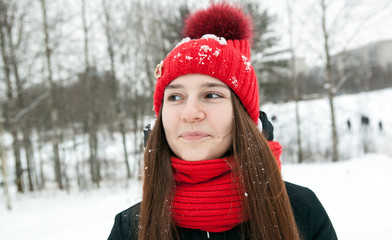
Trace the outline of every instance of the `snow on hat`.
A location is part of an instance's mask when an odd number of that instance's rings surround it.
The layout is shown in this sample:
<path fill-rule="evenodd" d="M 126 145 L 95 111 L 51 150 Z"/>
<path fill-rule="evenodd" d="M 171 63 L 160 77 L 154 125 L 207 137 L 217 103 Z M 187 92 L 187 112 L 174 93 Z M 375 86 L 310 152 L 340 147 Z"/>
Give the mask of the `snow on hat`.
<path fill-rule="evenodd" d="M 249 16 L 245 15 L 241 9 L 224 3 L 210 5 L 210 7 L 204 10 L 200 10 L 188 16 L 185 22 L 185 26 L 183 32 L 185 37 L 167 56 L 157 67 L 155 73 L 157 80 L 154 96 L 154 110 L 158 116 L 162 103 L 165 88 L 170 82 L 183 75 L 192 73 L 196 73 L 208 75 L 218 79 L 230 87 L 240 99 L 253 121 L 257 126 L 259 113 L 259 97 L 257 79 L 255 72 L 250 61 L 250 43 L 252 36 L 252 22 Z"/>

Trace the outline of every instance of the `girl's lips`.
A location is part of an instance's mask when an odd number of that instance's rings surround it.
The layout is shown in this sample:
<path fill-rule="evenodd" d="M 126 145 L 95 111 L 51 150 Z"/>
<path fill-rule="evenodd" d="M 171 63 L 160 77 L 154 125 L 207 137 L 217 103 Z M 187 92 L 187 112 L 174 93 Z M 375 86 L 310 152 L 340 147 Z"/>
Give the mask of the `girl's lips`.
<path fill-rule="evenodd" d="M 207 133 L 201 132 L 187 132 L 183 133 L 179 136 L 185 140 L 191 141 L 200 140 L 209 136 Z"/>

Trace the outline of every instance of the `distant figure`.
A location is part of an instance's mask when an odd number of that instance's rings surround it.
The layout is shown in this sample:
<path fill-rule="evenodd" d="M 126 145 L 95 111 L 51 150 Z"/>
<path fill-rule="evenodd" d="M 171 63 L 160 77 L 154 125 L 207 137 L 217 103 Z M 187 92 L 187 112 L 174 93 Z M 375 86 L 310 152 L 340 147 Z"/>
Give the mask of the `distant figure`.
<path fill-rule="evenodd" d="M 348 131 L 351 132 L 351 122 L 349 118 L 346 123 L 347 125 Z"/>
<path fill-rule="evenodd" d="M 380 120 L 378 124 L 379 126 L 379 130 L 381 134 L 383 131 L 383 124 L 381 120 Z"/>
<path fill-rule="evenodd" d="M 369 125 L 370 120 L 369 119 L 367 116 L 363 115 L 361 117 L 361 125 L 364 127 L 368 127 Z"/>
<path fill-rule="evenodd" d="M 370 141 L 369 134 L 369 123 L 370 121 L 368 117 L 364 115 L 362 115 L 361 118 L 362 134 L 363 150 L 365 154 L 369 152 L 369 145 Z"/>
<path fill-rule="evenodd" d="M 272 121 L 276 121 L 277 120 L 277 116 L 276 115 L 272 115 L 271 119 Z"/>

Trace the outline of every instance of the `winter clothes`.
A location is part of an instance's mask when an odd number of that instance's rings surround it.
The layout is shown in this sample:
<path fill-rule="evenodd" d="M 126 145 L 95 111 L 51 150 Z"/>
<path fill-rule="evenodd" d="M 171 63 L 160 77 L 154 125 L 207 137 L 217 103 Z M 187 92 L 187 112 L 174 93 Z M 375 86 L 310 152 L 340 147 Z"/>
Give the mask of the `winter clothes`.
<path fill-rule="evenodd" d="M 235 162 L 233 157 L 198 161 L 188 161 L 172 157 L 171 162 L 176 185 L 175 186 L 171 208 L 173 221 L 175 225 L 180 227 L 198 229 L 211 232 L 223 232 L 229 230 L 243 222 L 248 220 L 243 211 L 242 200 L 244 193 L 240 187 L 239 182 L 233 173 L 231 166 Z"/>
<path fill-rule="evenodd" d="M 257 77 L 250 61 L 251 53 L 249 41 L 250 42 L 252 38 L 252 22 L 249 16 L 245 15 L 241 9 L 227 4 L 213 4 L 207 9 L 197 11 L 187 17 L 183 33 L 186 38 L 177 45 L 157 67 L 155 73 L 157 80 L 154 95 L 154 111 L 158 117 L 162 102 L 165 88 L 170 82 L 183 75 L 197 73 L 211 76 L 223 82 L 234 91 L 246 109 L 253 121 L 257 126 L 259 114 L 259 95 Z"/>
<path fill-rule="evenodd" d="M 286 182 L 286 187 L 287 191 L 297 224 L 302 235 L 302 240 L 333 240 L 337 239 L 336 233 L 328 216 L 325 210 L 313 191 L 307 188 Z M 138 232 L 138 219 L 140 208 L 140 203 L 139 203 L 116 215 L 114 225 L 110 234 L 108 240 L 136 240 Z M 227 231 L 216 233 L 207 232 L 199 230 L 177 227 L 182 240 L 190 240 L 217 239 L 221 240 L 228 239 L 236 240 L 241 239 L 242 233 L 242 229 L 241 224 Z"/>

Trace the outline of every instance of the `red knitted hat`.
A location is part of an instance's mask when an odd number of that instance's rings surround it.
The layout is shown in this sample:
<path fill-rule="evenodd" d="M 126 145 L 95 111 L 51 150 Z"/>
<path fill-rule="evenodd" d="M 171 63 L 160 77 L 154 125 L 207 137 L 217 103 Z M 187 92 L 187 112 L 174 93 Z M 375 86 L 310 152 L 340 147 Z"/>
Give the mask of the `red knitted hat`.
<path fill-rule="evenodd" d="M 184 30 L 184 34 L 187 38 L 183 39 L 167 56 L 164 61 L 157 65 L 155 73 L 157 80 L 154 96 L 154 110 L 158 116 L 162 103 L 165 88 L 170 82 L 183 75 L 193 73 L 198 73 L 208 75 L 218 79 L 230 87 L 236 94 L 245 107 L 250 116 L 257 126 L 259 111 L 259 96 L 257 78 L 254 70 L 250 62 L 250 42 L 252 35 L 252 26 L 250 17 L 245 15 L 240 8 L 234 7 L 224 3 L 220 4 L 214 4 L 207 9 L 198 11 L 190 15 L 186 20 Z"/>

